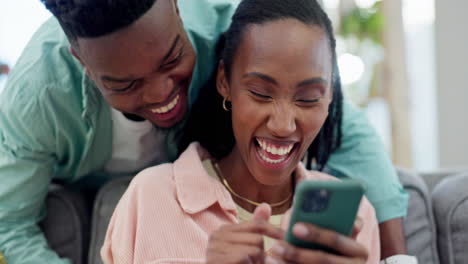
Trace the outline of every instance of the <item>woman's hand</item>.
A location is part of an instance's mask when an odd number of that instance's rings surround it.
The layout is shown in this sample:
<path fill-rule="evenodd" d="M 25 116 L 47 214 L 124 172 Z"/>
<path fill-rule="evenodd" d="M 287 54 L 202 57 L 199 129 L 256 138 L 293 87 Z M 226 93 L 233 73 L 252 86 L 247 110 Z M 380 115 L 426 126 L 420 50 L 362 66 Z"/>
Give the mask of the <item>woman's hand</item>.
<path fill-rule="evenodd" d="M 208 264 L 217 264 L 221 263 L 232 264 L 257 264 L 264 263 L 265 258 L 263 240 L 263 235 L 279 240 L 283 239 L 284 231 L 268 223 L 268 219 L 271 214 L 271 210 L 268 205 L 261 205 L 254 211 L 254 220 L 249 222 L 227 225 L 223 226 L 216 231 L 212 233 L 209 239 L 206 259 Z"/>
<path fill-rule="evenodd" d="M 363 227 L 363 219 L 362 221 L 361 217 L 357 216 L 353 226 L 352 234 L 351 235 L 351 239 L 352 237 L 355 241 L 357 238 L 357 237 L 361 231 Z"/>
<path fill-rule="evenodd" d="M 293 234 L 300 239 L 323 245 L 341 254 L 342 255 L 337 255 L 318 250 L 303 249 L 301 248 L 295 247 L 283 241 L 276 244 L 273 248 L 273 258 L 268 257 L 266 263 L 271 264 L 296 263 L 305 263 L 309 264 L 314 263 L 347 264 L 354 263 L 366 263 L 368 257 L 368 253 L 365 247 L 364 247 L 352 238 L 342 235 L 330 230 L 324 229 L 305 223 L 297 223 L 293 229 Z M 358 222 L 354 229 L 360 229 Z M 353 234 L 357 234 L 356 230 Z"/>

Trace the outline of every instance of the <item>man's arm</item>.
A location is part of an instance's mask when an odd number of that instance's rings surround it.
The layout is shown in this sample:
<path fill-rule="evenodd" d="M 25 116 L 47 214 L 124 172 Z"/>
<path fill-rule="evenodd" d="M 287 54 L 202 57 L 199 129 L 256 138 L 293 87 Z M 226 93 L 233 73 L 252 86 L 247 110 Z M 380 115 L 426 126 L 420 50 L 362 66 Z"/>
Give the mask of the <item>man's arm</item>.
<path fill-rule="evenodd" d="M 47 241 L 37 224 L 45 214 L 44 203 L 52 176 L 55 163 L 55 157 L 52 153 L 56 150 L 53 148 L 56 138 L 48 121 L 43 118 L 44 114 L 40 108 L 35 107 L 34 103 L 24 103 L 24 101 L 32 102 L 37 98 L 28 98 L 20 99 L 10 95 L 10 98 L 0 98 L 0 225 L 0 249 L 8 263 L 20 264 L 39 263 L 62 264 L 70 264 L 68 260 L 60 259 L 55 252 L 48 248 Z"/>
<path fill-rule="evenodd" d="M 346 101 L 343 106 L 342 143 L 339 149 L 332 154 L 327 165 L 333 175 L 343 176 L 358 179 L 366 185 L 366 196 L 375 208 L 381 235 L 381 239 L 382 257 L 384 258 L 390 255 L 401 254 L 406 254 L 405 242 L 402 230 L 401 217 L 405 216 L 408 202 L 408 195 L 403 189 L 400 183 L 395 170 L 390 160 L 384 147 L 375 131 L 363 113 Z"/>
<path fill-rule="evenodd" d="M 381 260 L 391 256 L 401 254 L 407 254 L 405 239 L 402 227 L 403 227 L 401 218 L 397 218 L 389 220 L 384 222 L 379 225 L 380 236 L 386 238 L 381 240 Z"/>

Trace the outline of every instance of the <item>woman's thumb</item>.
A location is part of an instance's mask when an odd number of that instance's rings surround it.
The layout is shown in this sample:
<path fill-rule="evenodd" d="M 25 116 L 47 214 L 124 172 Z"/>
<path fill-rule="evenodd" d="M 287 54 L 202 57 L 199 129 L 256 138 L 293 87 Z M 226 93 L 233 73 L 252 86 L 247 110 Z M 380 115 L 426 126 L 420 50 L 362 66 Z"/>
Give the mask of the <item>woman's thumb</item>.
<path fill-rule="evenodd" d="M 272 211 L 272 210 L 269 204 L 265 203 L 261 203 L 254 211 L 253 216 L 253 220 L 261 220 L 268 221 L 271 215 Z"/>

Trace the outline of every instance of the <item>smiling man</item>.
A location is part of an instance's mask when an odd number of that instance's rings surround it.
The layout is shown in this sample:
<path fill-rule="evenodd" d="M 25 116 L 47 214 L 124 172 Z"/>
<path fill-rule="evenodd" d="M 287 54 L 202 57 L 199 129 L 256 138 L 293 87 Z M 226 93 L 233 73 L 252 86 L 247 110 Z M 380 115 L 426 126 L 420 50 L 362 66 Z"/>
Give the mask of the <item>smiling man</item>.
<path fill-rule="evenodd" d="M 97 188 L 110 179 L 124 175 L 133 175 L 146 167 L 174 160 L 176 153 L 174 134 L 180 126 L 203 85 L 216 68 L 215 47 L 221 34 L 227 29 L 237 1 L 219 0 L 42 0 L 54 16 L 36 32 L 11 73 L 6 87 L 0 96 L 0 247 L 9 263 L 69 263 L 47 248 L 47 243 L 37 223 L 45 216 L 45 200 L 52 180 L 86 189 Z M 329 172 L 338 176 L 359 178 L 368 184 L 367 196 L 376 209 L 383 239 L 383 256 L 404 252 L 400 219 L 406 212 L 407 197 L 402 188 L 379 140 L 363 114 L 348 104 L 344 104 L 343 135 L 341 146 L 332 154 L 327 165 Z"/>

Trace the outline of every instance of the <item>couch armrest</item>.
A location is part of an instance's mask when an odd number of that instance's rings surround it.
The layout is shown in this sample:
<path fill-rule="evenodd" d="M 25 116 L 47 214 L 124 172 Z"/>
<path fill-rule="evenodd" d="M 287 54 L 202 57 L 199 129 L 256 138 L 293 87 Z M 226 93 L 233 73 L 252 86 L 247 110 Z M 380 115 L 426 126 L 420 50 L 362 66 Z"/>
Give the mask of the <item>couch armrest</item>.
<path fill-rule="evenodd" d="M 404 188 L 408 193 L 410 197 L 409 199 L 407 215 L 403 220 L 404 230 L 408 253 L 417 257 L 420 263 L 431 264 L 438 264 L 439 260 L 437 252 L 437 246 L 436 231 L 432 209 L 431 201 L 427 186 L 419 175 L 409 170 L 401 169 L 397 169 L 400 180 Z"/>
<path fill-rule="evenodd" d="M 432 196 L 433 207 L 437 225 L 438 233 L 438 241 L 439 253 L 441 258 L 441 262 L 445 264 L 459 264 L 466 263 L 468 256 L 468 171 L 458 175 L 449 177 L 441 181 L 434 189 Z"/>

